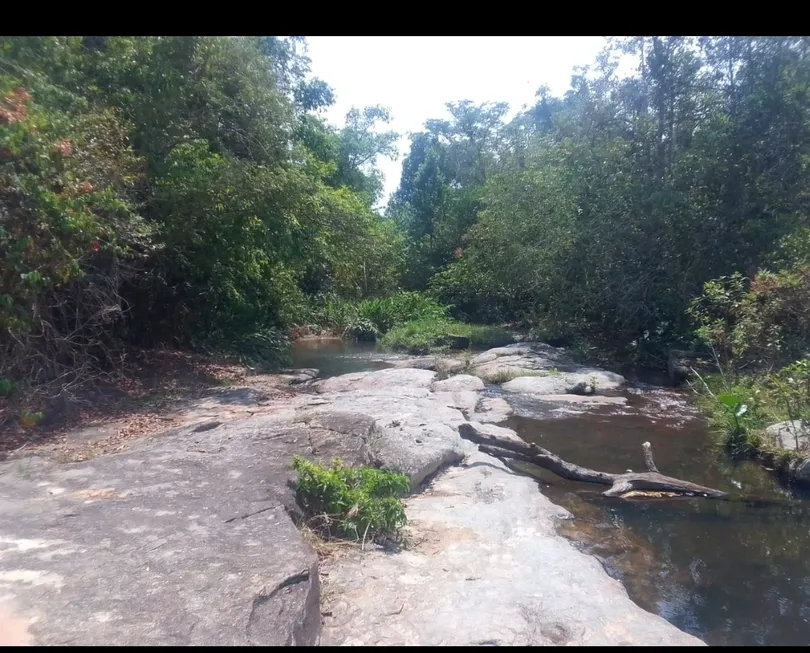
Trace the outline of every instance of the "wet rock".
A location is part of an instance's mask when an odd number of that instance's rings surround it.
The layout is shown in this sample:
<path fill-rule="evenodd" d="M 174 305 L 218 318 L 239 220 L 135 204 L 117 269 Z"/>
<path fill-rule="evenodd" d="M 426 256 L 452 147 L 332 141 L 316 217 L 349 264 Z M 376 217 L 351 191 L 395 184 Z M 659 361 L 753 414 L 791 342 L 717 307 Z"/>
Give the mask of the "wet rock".
<path fill-rule="evenodd" d="M 708 367 L 712 357 L 706 353 L 673 349 L 669 351 L 668 358 L 668 373 L 670 381 L 674 386 L 679 385 L 694 375 L 692 369 L 704 370 Z"/>
<path fill-rule="evenodd" d="M 535 395 L 604 395 L 618 392 L 625 383 L 625 379 L 620 375 L 610 372 L 590 368 L 578 373 L 560 373 L 547 376 L 530 376 L 518 377 L 503 384 L 502 388 L 505 392 Z"/>
<path fill-rule="evenodd" d="M 471 375 L 460 374 L 441 381 L 435 381 L 430 388 L 435 392 L 473 391 L 483 391 L 485 388 L 483 381 L 479 378 Z"/>
<path fill-rule="evenodd" d="M 304 369 L 290 369 L 282 370 L 278 376 L 293 385 L 309 382 L 318 376 L 319 370 L 312 368 L 306 368 Z"/>
<path fill-rule="evenodd" d="M 512 408 L 506 400 L 498 397 L 482 397 L 477 403 L 473 414 L 470 419 L 480 422 L 500 423 L 506 420 L 513 412 Z"/>
<path fill-rule="evenodd" d="M 769 426 L 765 429 L 766 436 L 773 442 L 776 447 L 793 451 L 797 449 L 797 440 L 798 442 L 798 451 L 806 451 L 810 446 L 810 422 L 799 420 L 795 420 L 777 423 Z"/>
<path fill-rule="evenodd" d="M 569 394 L 561 395 L 538 395 L 531 397 L 535 401 L 545 402 L 559 404 L 574 404 L 588 406 L 619 405 L 620 406 L 627 404 L 627 398 L 622 396 L 583 395 Z"/>
<path fill-rule="evenodd" d="M 533 480 L 511 473 L 500 461 L 474 452 L 461 467 L 453 467 L 435 479 L 425 491 L 406 501 L 413 547 L 395 555 L 373 550 L 328 564 L 328 595 L 322 644 L 369 645 L 702 645 L 701 641 L 678 630 L 663 619 L 642 610 L 631 601 L 620 582 L 609 577 L 595 558 L 581 552 L 555 533 L 555 521 L 569 514 L 542 496 Z"/>
<path fill-rule="evenodd" d="M 792 464 L 790 471 L 792 478 L 798 483 L 805 486 L 810 486 L 810 459 L 804 458 Z"/>
<path fill-rule="evenodd" d="M 456 373 L 464 369 L 466 365 L 464 361 L 453 358 L 446 358 L 431 356 L 426 356 L 422 357 L 411 357 L 401 361 L 394 362 L 394 367 L 399 368 L 423 369 L 442 372 L 451 374 Z"/>
<path fill-rule="evenodd" d="M 387 389 L 404 388 L 427 391 L 437 375 L 433 371 L 407 368 L 392 368 L 373 372 L 362 372 L 333 377 L 314 383 L 312 387 L 317 393 L 376 392 Z"/>

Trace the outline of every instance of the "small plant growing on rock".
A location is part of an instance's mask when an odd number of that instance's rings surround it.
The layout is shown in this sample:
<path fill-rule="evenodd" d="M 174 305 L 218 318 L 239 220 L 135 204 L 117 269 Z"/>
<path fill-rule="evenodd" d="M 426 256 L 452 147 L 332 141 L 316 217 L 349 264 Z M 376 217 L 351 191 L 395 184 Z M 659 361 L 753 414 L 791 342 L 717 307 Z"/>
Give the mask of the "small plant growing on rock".
<path fill-rule="evenodd" d="M 350 468 L 337 459 L 329 469 L 297 456 L 293 460 L 293 468 L 299 475 L 296 486 L 296 497 L 307 518 L 307 525 L 320 535 L 326 537 L 337 536 L 358 541 L 379 541 L 392 540 L 397 543 L 402 542 L 402 529 L 407 522 L 403 504 L 400 498 L 410 491 L 409 480 L 404 475 L 368 467 Z"/>

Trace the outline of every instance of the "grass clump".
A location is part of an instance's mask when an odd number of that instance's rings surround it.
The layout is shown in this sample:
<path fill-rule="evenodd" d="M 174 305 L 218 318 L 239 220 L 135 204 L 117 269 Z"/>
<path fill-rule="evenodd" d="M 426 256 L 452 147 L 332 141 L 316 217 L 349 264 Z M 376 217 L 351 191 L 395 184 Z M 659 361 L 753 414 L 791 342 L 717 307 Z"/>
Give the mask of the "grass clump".
<path fill-rule="evenodd" d="M 395 327 L 414 320 L 431 320 L 440 321 L 447 320 L 447 308 L 443 306 L 433 299 L 417 292 L 401 292 L 382 298 L 374 298 L 357 301 L 352 301 L 333 296 L 321 297 L 313 303 L 308 319 L 308 330 L 318 332 L 331 331 L 340 335 L 361 340 L 373 340 L 379 338 Z"/>
<path fill-rule="evenodd" d="M 555 377 L 561 374 L 556 368 L 549 368 L 551 369 L 538 371 L 534 370 L 522 370 L 518 372 L 505 369 L 500 369 L 495 373 L 487 377 L 487 381 L 496 384 L 502 384 L 520 377 Z"/>
<path fill-rule="evenodd" d="M 507 344 L 513 341 L 511 335 L 504 329 L 497 327 L 466 324 L 447 319 L 420 319 L 407 322 L 390 330 L 382 339 L 382 344 L 393 349 L 405 351 L 412 354 L 424 354 L 452 349 L 483 348 L 495 347 Z"/>
<path fill-rule="evenodd" d="M 765 433 L 766 426 L 781 422 L 810 420 L 810 362 L 800 361 L 769 375 L 756 375 L 731 377 L 720 373 L 701 377 L 695 385 L 698 396 L 698 405 L 708 415 L 711 426 L 721 435 L 721 441 L 733 455 L 762 457 L 777 462 L 787 463 L 799 456 L 801 448 L 799 438 L 791 448 L 785 448 Z"/>
<path fill-rule="evenodd" d="M 399 543 L 402 539 L 402 530 L 407 521 L 401 498 L 409 492 L 410 486 L 407 477 L 401 474 L 368 467 L 350 468 L 337 459 L 329 468 L 322 466 L 295 455 L 292 468 L 299 474 L 296 486 L 296 497 L 305 514 L 309 526 L 320 535 L 326 537 L 334 536 L 354 540 L 372 541 L 386 538 Z"/>

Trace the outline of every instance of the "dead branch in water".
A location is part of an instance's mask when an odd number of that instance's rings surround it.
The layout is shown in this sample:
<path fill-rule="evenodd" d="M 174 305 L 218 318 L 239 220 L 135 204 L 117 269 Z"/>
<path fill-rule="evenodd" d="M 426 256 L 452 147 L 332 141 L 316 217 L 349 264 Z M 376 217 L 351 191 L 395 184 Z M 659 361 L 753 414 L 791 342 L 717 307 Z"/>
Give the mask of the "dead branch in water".
<path fill-rule="evenodd" d="M 539 446 L 519 440 L 492 436 L 479 431 L 469 423 L 460 424 L 459 431 L 461 437 L 479 445 L 479 450 L 500 459 L 510 459 L 533 464 L 566 479 L 583 482 L 612 486 L 602 495 L 609 497 L 623 497 L 631 493 L 643 492 L 670 493 L 678 495 L 697 496 L 708 498 L 723 498 L 728 495 L 724 492 L 660 474 L 653 460 L 650 443 L 643 443 L 643 456 L 648 472 L 615 474 L 587 469 L 568 462 Z"/>

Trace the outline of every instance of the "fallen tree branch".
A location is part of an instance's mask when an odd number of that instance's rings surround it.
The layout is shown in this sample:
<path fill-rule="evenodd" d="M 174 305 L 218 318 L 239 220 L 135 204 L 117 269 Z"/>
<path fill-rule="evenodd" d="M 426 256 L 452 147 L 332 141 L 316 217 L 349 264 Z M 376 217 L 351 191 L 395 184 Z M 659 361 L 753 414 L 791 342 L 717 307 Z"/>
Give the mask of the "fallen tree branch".
<path fill-rule="evenodd" d="M 575 465 L 560 458 L 542 447 L 519 440 L 493 436 L 479 431 L 471 424 L 465 423 L 458 426 L 461 437 L 478 444 L 480 451 L 498 458 L 516 460 L 529 463 L 548 470 L 565 479 L 610 486 L 602 495 L 610 497 L 620 497 L 632 492 L 647 492 L 668 493 L 709 498 L 723 498 L 728 495 L 724 492 L 660 474 L 654 464 L 650 443 L 644 443 L 643 448 L 644 460 L 649 472 L 616 474 L 597 471 Z"/>

